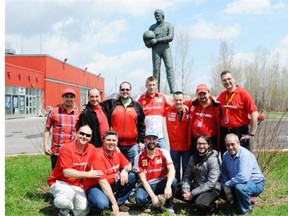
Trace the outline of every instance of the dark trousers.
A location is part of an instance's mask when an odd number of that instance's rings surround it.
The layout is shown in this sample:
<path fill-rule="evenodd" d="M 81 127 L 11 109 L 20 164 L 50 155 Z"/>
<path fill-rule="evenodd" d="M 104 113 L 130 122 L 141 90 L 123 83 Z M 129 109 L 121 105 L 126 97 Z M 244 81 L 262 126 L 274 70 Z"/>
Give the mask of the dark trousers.
<path fill-rule="evenodd" d="M 58 157 L 58 155 L 51 155 L 51 162 L 52 170 L 55 168 Z"/>
<path fill-rule="evenodd" d="M 239 138 L 239 139 L 245 134 L 249 134 L 249 129 L 248 125 L 246 125 L 241 127 L 235 128 L 230 128 L 222 127 L 221 125 L 220 132 L 220 141 L 219 145 L 221 154 L 221 158 L 226 150 L 225 139 L 225 138 L 227 134 L 232 133 L 236 134 Z M 246 149 L 250 150 L 250 141 L 248 138 L 248 140 L 240 142 L 241 146 L 245 147 Z"/>
<path fill-rule="evenodd" d="M 192 200 L 190 201 L 185 201 L 182 196 L 182 200 L 186 202 L 190 202 L 194 203 L 196 207 L 198 212 L 205 213 L 209 212 L 214 209 L 215 202 L 220 196 L 220 191 L 214 189 L 214 190 L 202 193 L 196 196 L 192 197 Z"/>

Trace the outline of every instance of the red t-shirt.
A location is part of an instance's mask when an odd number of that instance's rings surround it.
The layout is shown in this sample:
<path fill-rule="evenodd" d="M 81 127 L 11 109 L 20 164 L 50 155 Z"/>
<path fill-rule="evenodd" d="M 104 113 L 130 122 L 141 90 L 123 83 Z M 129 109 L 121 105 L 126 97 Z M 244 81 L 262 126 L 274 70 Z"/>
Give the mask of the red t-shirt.
<path fill-rule="evenodd" d="M 73 142 L 65 144 L 61 150 L 57 161 L 56 165 L 47 181 L 48 185 L 50 186 L 55 183 L 56 180 L 59 180 L 64 181 L 71 185 L 78 186 L 82 186 L 82 179 L 70 178 L 64 176 L 63 171 L 64 169 L 71 168 L 80 171 L 88 171 L 90 170 L 94 155 L 96 154 L 96 148 L 91 144 L 87 144 L 83 153 L 80 153 L 78 149 L 76 144 L 76 140 L 73 141 Z"/>
<path fill-rule="evenodd" d="M 253 112 L 257 111 L 257 108 L 252 97 L 251 96 L 248 91 L 244 90 L 244 89 L 237 85 L 237 87 L 235 91 L 229 94 L 227 90 L 221 92 L 217 99 L 221 104 L 222 114 L 221 122 L 221 126 L 226 127 L 239 127 L 247 125 L 250 123 L 250 119 L 248 118 L 248 114 L 252 114 Z M 228 121 L 226 120 L 224 119 L 228 119 Z"/>
<path fill-rule="evenodd" d="M 169 153 L 167 150 L 156 147 L 156 151 L 153 158 L 151 158 L 147 155 L 147 151 L 146 149 L 139 154 L 135 157 L 134 169 L 140 174 L 141 173 L 145 173 L 147 181 L 150 183 L 155 182 L 157 182 L 163 179 L 167 178 L 168 172 L 167 166 L 171 164 L 173 164 L 173 162 Z"/>
<path fill-rule="evenodd" d="M 191 120 L 190 120 L 192 124 L 191 127 L 192 136 L 195 138 L 201 134 L 205 134 L 209 137 L 215 136 L 217 133 L 217 119 L 215 118 L 219 118 L 215 112 L 213 105 L 212 106 L 212 103 L 205 107 L 206 108 L 203 107 L 199 104 L 195 106 L 192 106 L 190 110 Z"/>
<path fill-rule="evenodd" d="M 107 180 L 111 186 L 119 176 L 119 172 L 127 165 L 129 164 L 129 162 L 126 158 L 120 151 L 118 148 L 115 149 L 112 155 L 108 155 L 104 150 L 103 147 L 97 149 L 97 153 L 94 155 L 93 159 L 92 166 L 94 170 L 102 170 L 104 174 L 104 175 L 97 179 L 87 178 L 83 183 L 84 190 L 86 190 L 90 188 L 90 187 L 94 185 L 98 185 L 98 181 L 103 179 L 107 179 Z"/>

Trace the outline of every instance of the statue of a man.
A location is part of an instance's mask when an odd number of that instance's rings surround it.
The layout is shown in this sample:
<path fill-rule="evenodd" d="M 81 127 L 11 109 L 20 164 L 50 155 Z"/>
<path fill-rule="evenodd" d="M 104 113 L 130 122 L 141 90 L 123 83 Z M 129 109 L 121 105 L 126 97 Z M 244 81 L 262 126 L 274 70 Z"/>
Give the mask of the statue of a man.
<path fill-rule="evenodd" d="M 162 9 L 158 9 L 154 11 L 155 20 L 156 18 L 156 23 L 150 26 L 149 31 L 146 31 L 143 36 L 144 42 L 147 48 L 152 48 L 153 75 L 158 81 L 158 89 L 160 92 L 160 77 L 161 59 L 163 59 L 165 65 L 166 71 L 166 75 L 171 94 L 174 93 L 174 75 L 172 59 L 171 50 L 169 44 L 174 38 L 174 29 L 173 25 L 169 23 L 164 21 L 164 13 Z"/>

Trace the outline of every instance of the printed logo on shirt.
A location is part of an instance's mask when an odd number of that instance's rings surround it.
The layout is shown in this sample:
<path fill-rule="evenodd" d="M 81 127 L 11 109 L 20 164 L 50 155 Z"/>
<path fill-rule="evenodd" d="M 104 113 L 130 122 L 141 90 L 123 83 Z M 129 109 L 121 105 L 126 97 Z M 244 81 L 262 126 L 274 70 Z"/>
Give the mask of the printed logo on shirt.
<path fill-rule="evenodd" d="M 155 97 L 155 101 L 158 102 L 163 102 L 163 98 L 160 97 L 160 98 Z"/>
<path fill-rule="evenodd" d="M 235 109 L 237 109 L 237 106 L 233 105 L 223 105 L 224 108 Z"/>
<path fill-rule="evenodd" d="M 155 164 L 162 164 L 162 160 L 161 157 L 156 157 L 155 160 Z"/>
<path fill-rule="evenodd" d="M 147 159 L 143 159 L 142 161 L 142 165 L 143 167 L 148 165 L 148 163 Z"/>
<path fill-rule="evenodd" d="M 144 99 L 142 102 L 142 105 L 145 105 L 146 103 L 146 101 Z"/>
<path fill-rule="evenodd" d="M 168 112 L 168 121 L 176 121 L 176 113 L 174 112 Z"/>

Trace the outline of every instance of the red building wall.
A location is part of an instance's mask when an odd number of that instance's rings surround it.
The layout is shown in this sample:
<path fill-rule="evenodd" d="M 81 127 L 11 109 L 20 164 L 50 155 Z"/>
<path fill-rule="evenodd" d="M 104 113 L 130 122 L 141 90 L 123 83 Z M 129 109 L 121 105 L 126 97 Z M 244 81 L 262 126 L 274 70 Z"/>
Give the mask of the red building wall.
<path fill-rule="evenodd" d="M 50 106 L 55 106 L 62 103 L 61 94 L 64 88 L 70 87 L 74 89 L 76 93 L 76 103 L 79 108 L 80 106 L 80 89 L 98 88 L 98 89 L 102 90 L 102 98 L 104 98 L 104 78 L 100 77 L 96 75 L 74 66 L 66 62 L 61 61 L 48 55 L 5 55 L 5 85 L 26 87 L 27 88 L 37 88 L 43 90 L 43 99 L 44 109 L 46 109 Z"/>

